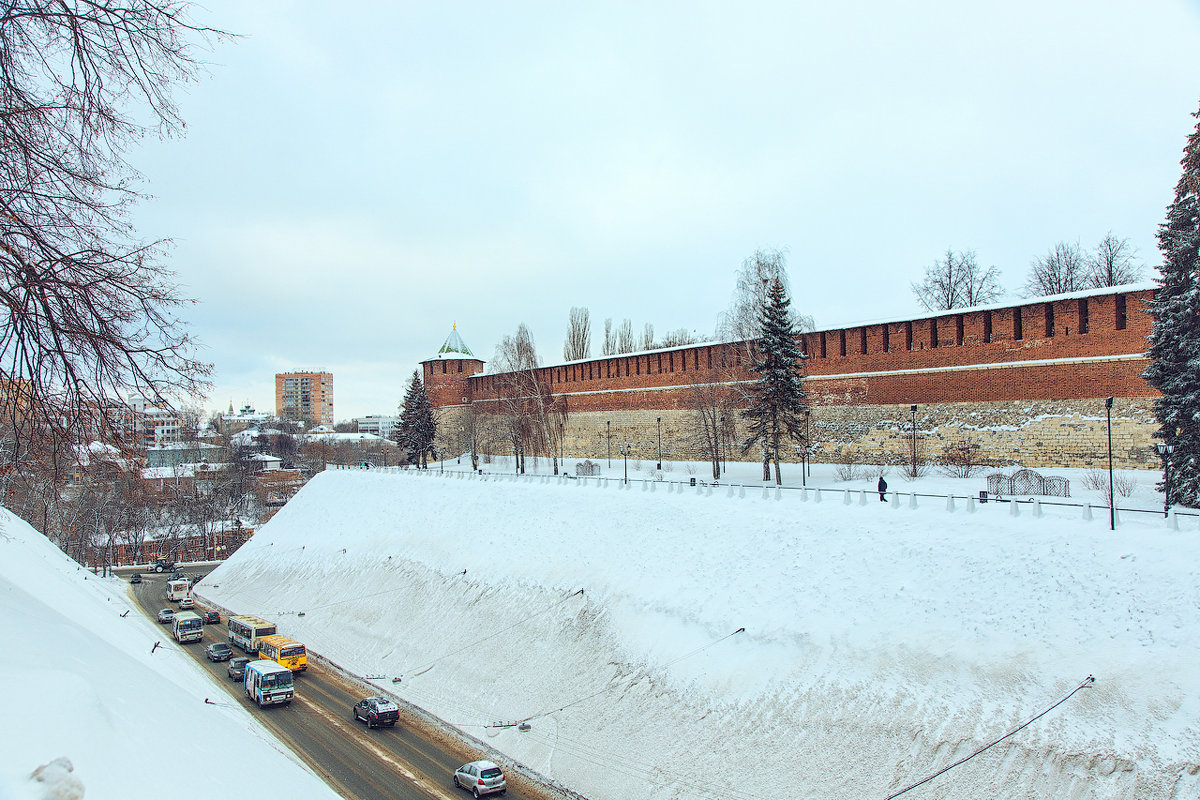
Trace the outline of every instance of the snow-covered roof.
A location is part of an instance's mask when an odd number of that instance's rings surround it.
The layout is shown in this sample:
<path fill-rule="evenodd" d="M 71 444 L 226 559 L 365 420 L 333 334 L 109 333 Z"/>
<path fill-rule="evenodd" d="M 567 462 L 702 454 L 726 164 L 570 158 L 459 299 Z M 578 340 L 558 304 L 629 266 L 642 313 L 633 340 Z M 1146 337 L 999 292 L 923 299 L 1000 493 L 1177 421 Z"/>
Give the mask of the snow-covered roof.
<path fill-rule="evenodd" d="M 479 360 L 466 345 L 459 334 L 455 323 L 446 339 L 435 355 L 423 361 L 427 361 L 454 358 L 461 358 L 465 356 L 475 360 Z"/>

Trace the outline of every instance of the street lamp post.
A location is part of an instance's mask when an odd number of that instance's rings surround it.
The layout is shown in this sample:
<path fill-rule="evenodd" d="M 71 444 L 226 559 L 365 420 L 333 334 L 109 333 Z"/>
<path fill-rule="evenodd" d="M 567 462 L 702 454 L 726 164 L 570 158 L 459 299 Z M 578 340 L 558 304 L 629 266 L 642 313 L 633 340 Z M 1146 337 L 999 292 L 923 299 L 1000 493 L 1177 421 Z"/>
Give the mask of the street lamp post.
<path fill-rule="evenodd" d="M 605 422 L 606 425 L 607 452 L 608 466 L 611 467 L 611 420 Z"/>
<path fill-rule="evenodd" d="M 657 422 L 658 454 L 658 459 L 656 469 L 661 470 L 662 468 L 662 458 L 661 435 L 661 416 L 657 418 Z"/>
<path fill-rule="evenodd" d="M 911 416 L 911 476 L 914 480 L 917 476 L 917 471 L 916 428 L 915 417 L 918 405 L 914 404 L 910 406 Z"/>
<path fill-rule="evenodd" d="M 1174 450 L 1174 445 L 1162 442 L 1156 443 L 1156 448 L 1159 454 L 1163 458 L 1164 470 L 1164 517 L 1169 517 L 1171 483 L 1170 485 L 1170 456 Z"/>
<path fill-rule="evenodd" d="M 811 450 L 810 423 L 811 409 L 805 409 L 805 446 L 804 471 L 807 476 L 811 476 Z"/>
<path fill-rule="evenodd" d="M 626 443 L 624 444 L 619 444 L 619 453 L 623 456 L 624 468 L 624 483 L 628 485 L 628 457 L 630 454 L 632 443 Z"/>
<path fill-rule="evenodd" d="M 1111 419 L 1111 414 L 1114 398 L 1109 396 L 1105 401 L 1107 428 L 1108 458 L 1109 484 L 1110 526 L 1110 530 L 1115 531 L 1115 515 L 1114 492 L 1113 467 L 1112 442 Z"/>

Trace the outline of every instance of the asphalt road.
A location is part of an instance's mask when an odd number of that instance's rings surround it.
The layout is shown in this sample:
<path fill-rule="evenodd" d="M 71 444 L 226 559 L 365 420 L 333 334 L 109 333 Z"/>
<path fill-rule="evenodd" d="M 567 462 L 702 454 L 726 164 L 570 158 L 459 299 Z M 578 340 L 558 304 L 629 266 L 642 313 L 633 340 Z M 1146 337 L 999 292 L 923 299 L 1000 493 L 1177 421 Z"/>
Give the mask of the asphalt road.
<path fill-rule="evenodd" d="M 209 643 L 228 640 L 226 626 L 206 625 L 203 641 L 180 645 L 171 636 L 169 626 L 163 625 L 163 646 L 178 647 L 190 653 L 210 671 L 214 684 L 211 702 L 242 704 L 344 798 L 355 800 L 425 800 L 431 798 L 464 800 L 472 795 L 453 786 L 452 775 L 457 766 L 484 756 L 450 735 L 402 709 L 400 722 L 393 728 L 370 729 L 353 719 L 351 709 L 355 701 L 379 691 L 357 686 L 336 673 L 311 662 L 307 671 L 296 678 L 296 697 L 290 705 L 260 709 L 246 697 L 240 682 L 228 678 L 225 662 L 211 663 L 204 654 Z M 155 620 L 159 608 L 175 605 L 165 600 L 165 575 L 143 573 L 143 583 L 129 587 L 143 612 Z M 562 800 L 563 795 L 529 781 L 507 769 L 508 797 L 517 800 Z M 234 655 L 243 654 L 235 646 Z"/>

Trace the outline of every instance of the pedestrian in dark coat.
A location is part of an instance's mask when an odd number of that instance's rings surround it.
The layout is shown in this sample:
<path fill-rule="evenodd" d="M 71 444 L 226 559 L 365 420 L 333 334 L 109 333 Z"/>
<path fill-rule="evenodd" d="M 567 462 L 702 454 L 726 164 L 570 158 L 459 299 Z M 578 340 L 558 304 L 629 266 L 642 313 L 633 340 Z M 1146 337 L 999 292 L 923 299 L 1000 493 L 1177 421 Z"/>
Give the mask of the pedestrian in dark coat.
<path fill-rule="evenodd" d="M 880 475 L 877 485 L 877 489 L 879 494 L 879 500 L 882 502 L 886 502 L 886 493 L 888 486 L 886 481 L 882 475 Z"/>

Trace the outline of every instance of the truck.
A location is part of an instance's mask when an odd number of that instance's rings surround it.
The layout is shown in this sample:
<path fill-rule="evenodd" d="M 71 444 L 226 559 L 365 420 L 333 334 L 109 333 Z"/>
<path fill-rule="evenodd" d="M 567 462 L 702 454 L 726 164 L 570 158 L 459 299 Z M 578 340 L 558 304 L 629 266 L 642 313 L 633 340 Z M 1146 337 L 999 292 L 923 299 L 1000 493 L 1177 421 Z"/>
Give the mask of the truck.
<path fill-rule="evenodd" d="M 177 602 L 192 595 L 189 583 L 185 578 L 181 580 L 173 580 L 167 582 L 166 595 L 167 600 Z"/>
<path fill-rule="evenodd" d="M 260 659 L 246 663 L 243 678 L 245 692 L 248 698 L 257 704 L 260 708 L 268 705 L 289 704 L 294 696 L 294 681 L 292 671 L 287 667 L 265 659 Z"/>
<path fill-rule="evenodd" d="M 193 611 L 181 611 L 174 616 L 172 631 L 174 638 L 181 643 L 201 640 L 203 636 L 203 619 Z"/>
<path fill-rule="evenodd" d="M 158 558 L 154 560 L 153 569 L 156 573 L 169 572 L 175 569 L 178 563 L 174 560 L 162 558 Z"/>

